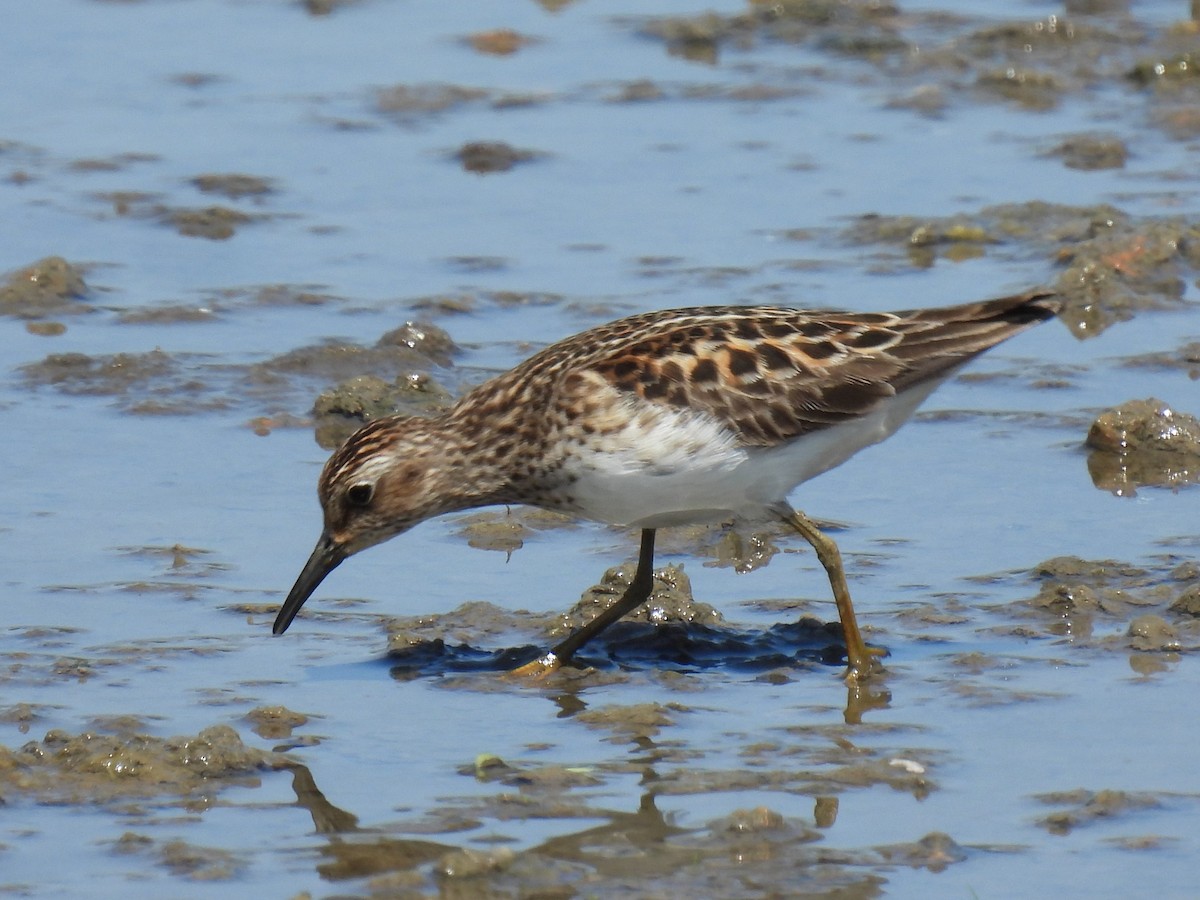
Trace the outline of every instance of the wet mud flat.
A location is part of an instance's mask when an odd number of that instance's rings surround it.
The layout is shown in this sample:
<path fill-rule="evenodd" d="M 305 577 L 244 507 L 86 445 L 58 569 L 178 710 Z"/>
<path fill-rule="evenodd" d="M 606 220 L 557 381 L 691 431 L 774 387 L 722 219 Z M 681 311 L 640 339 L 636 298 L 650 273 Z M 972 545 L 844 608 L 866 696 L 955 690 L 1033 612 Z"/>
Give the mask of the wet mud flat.
<path fill-rule="evenodd" d="M 114 109 L 152 112 L 57 133 L 38 114 L 12 115 L 0 141 L 0 205 L 15 228 L 0 282 L 1 410 L 13 430 L 0 540 L 9 561 L 0 642 L 0 895 L 486 897 L 1134 895 L 1191 896 L 1196 852 L 1195 649 L 1200 636 L 1200 544 L 1194 511 L 1200 468 L 1200 369 L 1196 26 L 1183 12 L 1086 2 L 1016 20 L 874 3 L 754 3 L 674 15 L 508 7 L 509 22 L 416 22 L 369 3 L 307 3 L 272 8 L 79 2 L 76 31 L 224 36 L 226 18 L 257 42 L 260 69 L 231 53 L 142 66 L 134 90 L 104 74 L 124 69 L 54 31 Z M 870 461 L 824 477 L 796 498 L 838 535 L 870 642 L 889 651 L 883 678 L 854 690 L 839 681 L 841 640 L 812 555 L 786 533 L 733 526 L 665 531 L 652 602 L 561 671 L 534 684 L 503 675 L 605 607 L 630 579 L 632 535 L 519 508 L 447 518 L 313 601 L 286 640 L 266 637 L 281 595 L 318 521 L 309 496 L 320 459 L 361 423 L 390 413 L 426 414 L 550 340 L 632 310 L 704 302 L 930 305 L 1041 282 L 1064 294 L 1062 322 L 966 372 Z M 304 48 L 316 33 L 343 48 L 313 87 L 272 80 L 295 55 L 264 39 L 268 31 Z M 906 141 L 969 122 L 931 182 Z M 910 161 L 914 178 L 868 178 L 888 155 Z M 193 153 L 218 135 L 246 153 Z M 840 123 L 812 141 L 795 123 Z M 396 51 L 413 34 L 421 54 Z"/>
<path fill-rule="evenodd" d="M 1195 542 L 1141 563 L 1059 557 L 1025 571 L 981 575 L 967 581 L 1021 600 L 994 602 L 988 594 L 910 606 L 871 620 L 870 640 L 885 647 L 924 642 L 973 647 L 895 662 L 868 688 L 831 693 L 837 671 L 838 628 L 786 604 L 754 603 L 764 615 L 794 622 L 767 628 L 729 624 L 716 609 L 695 600 L 679 566 L 659 569 L 655 594 L 643 613 L 605 635 L 577 664 L 534 684 L 509 680 L 503 669 L 618 595 L 631 567 L 616 567 L 565 614 L 532 614 L 475 602 L 441 616 L 377 617 L 390 649 L 375 670 L 377 680 L 426 684 L 475 708 L 500 695 L 518 695 L 529 718 L 548 700 L 555 718 L 599 742 L 588 756 L 574 756 L 542 727 L 501 756 L 489 727 L 461 737 L 458 754 L 444 761 L 460 784 L 433 803 L 365 822 L 303 761 L 333 737 L 340 749 L 316 756 L 328 769 L 347 748 L 317 717 L 281 706 L 253 706 L 254 684 L 220 703 L 245 712 L 193 736 L 157 737 L 161 724 L 134 715 L 96 716 L 79 734 L 45 726 L 61 717 L 51 704 L 21 703 L 0 709 L 0 722 L 33 738 L 0 748 L 0 780 L 8 809 L 98 809 L 118 830 L 95 845 L 117 871 L 156 870 L 185 883 L 221 885 L 246 880 L 262 854 L 220 840 L 211 844 L 187 836 L 186 825 L 224 807 L 252 820 L 270 809 L 309 820 L 314 838 L 305 841 L 317 875 L 340 894 L 413 897 L 462 892 L 472 896 L 676 896 L 684 890 L 718 897 L 781 891 L 867 897 L 884 895 L 900 870 L 938 874 L 985 859 L 1018 865 L 1039 850 L 1031 844 L 930 829 L 903 841 L 855 841 L 871 807 L 860 808 L 855 795 L 885 793 L 929 805 L 964 749 L 951 749 L 919 707 L 931 704 L 948 729 L 963 727 L 962 710 L 995 712 L 1070 702 L 1044 675 L 1062 667 L 1107 672 L 1115 662 L 1141 683 L 1188 688 L 1180 667 L 1200 640 Z M 1200 791 L 1144 787 L 1137 773 L 1127 782 L 1086 783 L 1024 796 L 1025 818 L 996 831 L 1031 826 L 1053 842 L 1099 830 L 1101 845 L 1153 858 L 1182 840 L 1154 823 L 1194 815 Z M 101 654 L 63 655 L 70 636 L 48 629 L 25 630 L 26 654 L 9 654 L 6 694 L 126 675 L 145 668 L 146 646 L 107 647 Z M 770 538 L 725 534 L 697 558 L 729 565 L 728 543 L 760 549 Z M 728 694 L 780 703 L 782 714 L 748 716 Z M 274 605 L 243 602 L 226 611 L 268 621 Z M 363 613 L 324 610 L 318 620 L 335 628 L 340 617 L 361 630 Z M 230 654 L 182 640 L 158 664 L 174 655 Z M 177 570 L 199 556 L 193 549 L 155 554 Z M 274 781 L 270 800 L 252 799 Z M 636 807 L 624 798 L 635 783 Z"/>

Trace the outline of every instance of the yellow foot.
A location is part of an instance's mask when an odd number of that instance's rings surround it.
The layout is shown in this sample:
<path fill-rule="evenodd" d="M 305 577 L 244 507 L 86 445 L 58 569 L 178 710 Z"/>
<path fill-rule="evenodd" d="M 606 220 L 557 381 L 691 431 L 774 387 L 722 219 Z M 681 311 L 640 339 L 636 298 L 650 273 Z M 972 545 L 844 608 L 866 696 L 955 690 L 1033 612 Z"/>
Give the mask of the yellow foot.
<path fill-rule="evenodd" d="M 856 684 L 871 678 L 886 671 L 881 661 L 882 657 L 887 656 L 888 652 L 885 648 L 863 645 L 866 652 L 866 658 L 860 661 L 850 660 L 848 667 L 843 677 L 847 684 Z"/>
<path fill-rule="evenodd" d="M 562 666 L 562 660 L 552 652 L 548 652 L 543 656 L 528 663 L 513 669 L 506 674 L 510 677 L 537 679 L 545 677 Z"/>

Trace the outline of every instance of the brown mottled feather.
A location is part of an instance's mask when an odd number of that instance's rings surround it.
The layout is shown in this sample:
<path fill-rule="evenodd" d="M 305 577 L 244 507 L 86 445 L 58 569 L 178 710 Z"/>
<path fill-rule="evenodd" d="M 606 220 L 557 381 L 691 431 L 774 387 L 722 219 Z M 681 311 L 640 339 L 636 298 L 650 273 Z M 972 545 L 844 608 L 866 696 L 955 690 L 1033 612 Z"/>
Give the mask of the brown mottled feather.
<path fill-rule="evenodd" d="M 724 423 L 748 446 L 770 446 L 865 414 L 905 387 L 935 378 L 1021 330 L 1054 315 L 1059 307 L 1051 292 L 1036 292 L 953 307 L 892 313 L 862 313 L 758 307 L 712 307 L 661 311 L 632 316 L 591 330 L 548 347 L 519 366 L 465 396 L 461 407 L 496 404 L 498 382 L 504 382 L 506 401 L 525 405 L 549 400 L 529 395 L 547 390 L 573 372 L 594 372 L 614 388 L 653 402 L 703 410 Z"/>
<path fill-rule="evenodd" d="M 554 506 L 542 496 L 566 454 L 564 432 L 578 424 L 577 441 L 621 427 L 621 420 L 591 398 L 605 385 L 650 402 L 706 412 L 731 430 L 745 447 L 769 447 L 862 416 L 907 387 L 935 379 L 1014 334 L 1055 315 L 1060 305 L 1050 291 L 1033 291 L 1020 295 L 950 307 L 889 313 L 864 313 L 767 307 L 702 307 L 649 312 L 614 321 L 553 344 L 507 372 L 474 388 L 442 417 L 406 420 L 405 431 L 416 450 L 429 446 L 433 454 L 470 456 L 480 482 L 475 499 L 496 502 L 531 502 Z M 396 439 L 396 418 L 373 421 L 357 433 L 327 462 L 321 481 L 322 501 L 332 484 Z M 486 435 L 483 444 L 460 446 L 463 434 Z"/>

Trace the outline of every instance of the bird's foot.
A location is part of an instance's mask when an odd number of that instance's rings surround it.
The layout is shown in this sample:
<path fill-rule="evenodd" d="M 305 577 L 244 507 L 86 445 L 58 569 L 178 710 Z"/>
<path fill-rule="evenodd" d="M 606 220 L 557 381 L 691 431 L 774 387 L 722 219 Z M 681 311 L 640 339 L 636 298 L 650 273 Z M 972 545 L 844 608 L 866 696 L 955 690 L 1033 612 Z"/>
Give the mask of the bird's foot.
<path fill-rule="evenodd" d="M 506 673 L 508 677 L 535 680 L 543 678 L 560 668 L 563 662 L 554 652 L 550 651 L 543 656 L 521 666 L 515 668 Z"/>
<path fill-rule="evenodd" d="M 842 679 L 849 685 L 860 684 L 886 672 L 881 660 L 890 652 L 885 648 L 862 644 L 860 653 L 849 654 L 848 667 Z"/>

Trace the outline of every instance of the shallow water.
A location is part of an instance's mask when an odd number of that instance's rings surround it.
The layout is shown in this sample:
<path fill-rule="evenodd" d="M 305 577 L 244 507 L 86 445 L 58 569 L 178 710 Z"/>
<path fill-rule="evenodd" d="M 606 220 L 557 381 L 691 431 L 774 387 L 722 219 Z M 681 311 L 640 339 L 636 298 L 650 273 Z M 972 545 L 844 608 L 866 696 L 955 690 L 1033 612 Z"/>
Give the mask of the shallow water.
<path fill-rule="evenodd" d="M 1126 12 L 1026 3 L 1002 21 L 984 3 L 869 15 L 852 6 L 707 4 L 493 4 L 446 13 L 440 4 L 341 3 L 324 16 L 301 4 L 239 0 L 53 0 L 6 16 L 7 90 L 0 92 L 0 271 L 61 255 L 81 272 L 88 289 L 43 308 L 0 301 L 0 414 L 7 426 L 0 497 L 5 623 L 0 629 L 0 892 L 20 896 L 548 896 L 772 896 L 842 891 L 844 896 L 1192 896 L 1195 892 L 1197 623 L 1169 606 L 1200 580 L 1195 486 L 1118 495 L 1092 484 L 1083 439 L 1097 411 L 1150 395 L 1197 415 L 1197 340 L 1197 81 L 1168 72 L 1199 40 L 1176 3 L 1136 3 Z M 562 611 L 637 547 L 629 532 L 532 520 L 511 554 L 467 545 L 467 516 L 432 521 L 338 569 L 281 639 L 269 624 L 320 529 L 313 488 L 325 451 L 312 439 L 311 403 L 347 371 L 315 352 L 291 366 L 280 355 L 332 339 L 368 347 L 409 318 L 439 325 L 459 347 L 451 362 L 402 358 L 454 394 L 548 342 L 626 312 L 695 303 L 768 302 L 874 310 L 945 304 L 1041 285 L 1069 292 L 1069 314 L 989 353 L 935 395 L 899 435 L 796 491 L 796 506 L 835 524 L 867 636 L 891 653 L 875 703 L 856 704 L 808 636 L 769 627 L 798 613 L 835 618 L 822 572 L 802 542 L 776 533 L 771 564 L 744 576 L 716 563 L 719 530 L 663 535 L 659 564 L 682 563 L 695 595 L 726 616 L 713 631 L 630 628 L 545 684 L 518 684 L 477 669 L 481 653 L 541 643 L 541 615 Z M 427 658 L 387 657 L 389 617 L 421 617 L 447 648 Z M 504 172 L 468 173 L 455 155 L 469 141 L 502 142 L 537 155 Z M 1068 168 L 1061 144 L 1097 132 L 1125 148 L 1119 168 Z M 507 56 L 475 50 L 466 37 L 501 27 L 534 39 Z M 202 190 L 192 180 L 211 173 L 261 178 L 262 193 Z M 1144 613 L 1176 629 L 1165 641 L 1129 634 Z M 380 93 L 401 84 L 418 103 L 385 109 Z M 1169 73 L 1147 84 L 1128 75 L 1147 60 Z M 211 740 L 213 726 L 233 726 L 245 747 Z M 1108 564 L 1035 567 L 1058 556 Z"/>

